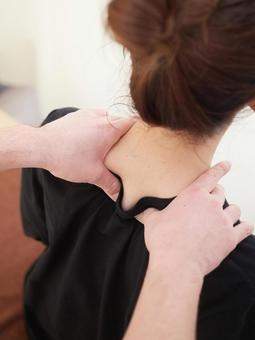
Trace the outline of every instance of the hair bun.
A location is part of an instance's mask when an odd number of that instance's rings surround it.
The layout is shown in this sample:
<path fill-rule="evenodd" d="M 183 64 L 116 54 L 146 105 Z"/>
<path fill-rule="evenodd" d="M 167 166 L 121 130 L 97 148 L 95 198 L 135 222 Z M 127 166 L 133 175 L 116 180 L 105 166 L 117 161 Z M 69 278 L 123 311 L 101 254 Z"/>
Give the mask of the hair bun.
<path fill-rule="evenodd" d="M 131 52 L 133 57 L 155 54 L 164 55 L 172 55 L 180 44 L 181 37 L 178 31 L 177 26 L 178 16 L 176 12 L 176 5 L 175 1 L 167 1 L 159 0 L 155 1 L 141 0 L 115 0 L 110 2 L 108 9 L 108 26 L 115 35 L 115 39 L 127 48 Z"/>
<path fill-rule="evenodd" d="M 179 31 L 178 33 L 176 19 L 173 15 L 169 15 L 165 21 L 163 28 L 163 29 L 157 39 L 154 40 L 152 44 L 152 48 L 150 52 L 157 55 L 160 59 L 163 56 L 167 57 L 169 62 L 174 59 L 174 58 L 178 52 L 181 45 L 181 36 Z"/>
<path fill-rule="evenodd" d="M 237 111 L 246 103 L 254 97 L 255 68 L 253 67 L 255 54 L 255 10 L 254 1 L 227 0 L 111 0 L 108 7 L 108 15 L 107 26 L 114 34 L 114 38 L 130 51 L 132 62 L 132 72 L 130 80 L 130 92 L 132 99 L 132 106 L 146 123 L 158 126 L 168 127 L 174 131 L 187 132 L 195 136 L 212 136 L 218 129 L 229 123 Z"/>

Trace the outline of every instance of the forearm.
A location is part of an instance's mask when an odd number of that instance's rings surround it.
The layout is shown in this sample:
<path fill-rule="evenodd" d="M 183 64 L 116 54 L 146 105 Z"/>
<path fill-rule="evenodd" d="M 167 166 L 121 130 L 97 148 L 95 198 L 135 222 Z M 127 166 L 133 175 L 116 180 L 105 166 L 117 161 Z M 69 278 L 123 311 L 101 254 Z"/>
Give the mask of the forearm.
<path fill-rule="evenodd" d="M 45 147 L 42 132 L 41 134 L 39 128 L 32 127 L 23 125 L 16 125 L 16 126 L 5 128 L 0 128 L 0 171 L 5 170 L 24 167 L 42 167 L 44 163 L 44 151 Z"/>
<path fill-rule="evenodd" d="M 160 261 L 156 262 L 150 261 L 142 289 L 132 318 L 123 340 L 183 340 L 194 340 L 196 337 L 196 326 L 198 303 L 204 277 L 187 265 L 187 261 L 177 258 L 171 257 L 167 265 L 163 265 Z"/>

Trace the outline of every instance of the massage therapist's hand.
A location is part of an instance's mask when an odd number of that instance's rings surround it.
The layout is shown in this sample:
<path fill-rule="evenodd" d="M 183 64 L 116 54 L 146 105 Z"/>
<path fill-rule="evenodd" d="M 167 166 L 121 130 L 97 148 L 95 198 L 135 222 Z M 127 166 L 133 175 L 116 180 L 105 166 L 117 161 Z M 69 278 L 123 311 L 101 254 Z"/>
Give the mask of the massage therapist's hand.
<path fill-rule="evenodd" d="M 109 117 L 105 111 L 101 110 L 89 110 L 87 109 L 74 112 L 41 127 L 32 127 L 17 123 L 13 126 L 0 129 L 0 171 L 18 168 L 43 168 L 49 171 L 54 175 L 63 179 L 74 182 L 85 182 L 94 184 L 100 187 L 114 200 L 118 194 L 120 189 L 119 180 L 104 166 L 104 160 L 107 154 L 114 145 L 133 125 L 138 119 L 132 117 L 113 120 L 113 117 Z"/>
<path fill-rule="evenodd" d="M 167 266 L 168 258 L 181 258 L 187 266 L 193 266 L 203 276 L 215 269 L 232 250 L 244 239 L 252 233 L 253 229 L 252 225 L 244 222 L 234 227 L 233 226 L 239 219 L 241 213 L 239 207 L 232 204 L 224 210 L 223 206 L 225 199 L 223 186 L 217 185 L 222 177 L 229 171 L 231 165 L 227 162 L 222 162 L 210 169 L 206 172 L 181 193 L 164 210 L 148 209 L 135 217 L 145 225 L 145 241 L 150 254 L 151 264 L 154 260 L 156 266 L 160 263 Z"/>
<path fill-rule="evenodd" d="M 40 128 L 44 136 L 46 145 L 45 154 L 43 167 L 50 171 L 54 175 L 69 181 L 76 182 L 86 182 L 94 184 L 102 188 L 111 198 L 119 194 L 120 186 L 119 180 L 104 166 L 104 158 L 113 146 L 132 126 L 137 120 L 137 118 L 123 118 L 111 121 L 104 110 L 80 110 L 69 114 L 62 118 L 45 125 Z"/>

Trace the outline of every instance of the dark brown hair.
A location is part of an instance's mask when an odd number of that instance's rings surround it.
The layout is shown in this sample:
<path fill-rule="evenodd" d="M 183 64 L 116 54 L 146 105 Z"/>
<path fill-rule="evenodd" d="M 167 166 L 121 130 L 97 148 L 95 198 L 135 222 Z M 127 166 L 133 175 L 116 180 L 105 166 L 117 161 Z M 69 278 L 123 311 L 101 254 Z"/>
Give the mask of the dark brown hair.
<path fill-rule="evenodd" d="M 120 0 L 113 0 L 109 3 L 106 27 L 112 32 L 116 40 L 122 44 L 131 54 L 132 64 L 132 74 L 130 84 L 130 89 L 134 107 L 144 121 L 153 126 L 167 127 L 175 131 L 181 131 L 197 137 L 211 136 L 227 124 L 231 123 L 237 112 L 246 106 L 249 102 L 255 98 L 255 0 Z"/>

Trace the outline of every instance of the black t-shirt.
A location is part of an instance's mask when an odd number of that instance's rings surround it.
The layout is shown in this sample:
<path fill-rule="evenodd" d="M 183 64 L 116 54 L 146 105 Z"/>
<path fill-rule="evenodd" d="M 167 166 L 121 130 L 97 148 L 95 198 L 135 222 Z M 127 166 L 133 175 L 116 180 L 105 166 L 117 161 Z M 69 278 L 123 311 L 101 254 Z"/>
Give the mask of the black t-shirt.
<path fill-rule="evenodd" d="M 126 330 L 139 295 L 146 271 L 149 255 L 144 242 L 144 225 L 133 217 L 149 207 L 163 210 L 174 198 L 165 199 L 161 198 L 143 197 L 128 212 L 122 209 L 123 186 L 121 181 L 121 189 L 117 202 L 112 201 L 101 188 L 91 184 L 76 184 L 59 179 L 43 169 L 24 169 L 22 176 L 21 206 L 24 229 L 26 234 L 44 243 L 47 247 L 27 273 L 24 286 L 24 307 L 29 338 L 35 340 L 120 340 Z M 250 236 L 239 245 L 222 263 L 218 268 L 205 277 L 200 299 L 198 318 L 198 340 L 255 340 L 255 236 Z M 74 107 L 52 111 L 43 124 L 54 120 L 76 110 Z M 85 162 L 83 166 L 91 166 Z"/>

